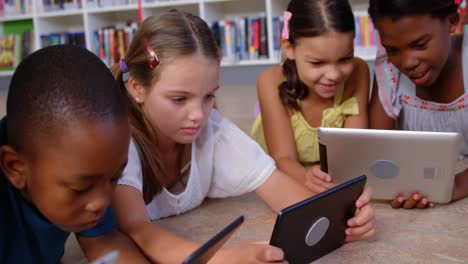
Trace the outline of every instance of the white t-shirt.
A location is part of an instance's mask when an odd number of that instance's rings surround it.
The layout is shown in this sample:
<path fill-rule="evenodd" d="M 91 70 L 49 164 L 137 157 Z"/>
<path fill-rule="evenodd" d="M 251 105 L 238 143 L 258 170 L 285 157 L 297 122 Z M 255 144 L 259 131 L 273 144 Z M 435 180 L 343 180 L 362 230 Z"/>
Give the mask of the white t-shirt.
<path fill-rule="evenodd" d="M 205 126 L 192 144 L 191 165 L 187 185 L 184 191 L 178 194 L 173 194 L 165 188 L 158 194 L 146 206 L 150 219 L 154 220 L 186 212 L 200 205 L 205 197 L 220 198 L 240 195 L 254 190 L 264 183 L 276 168 L 274 160 L 264 152 L 260 146 L 228 119 L 224 117 L 216 110 L 212 110 L 206 126 Z M 131 186 L 142 192 L 142 172 L 140 160 L 135 144 L 131 140 L 129 151 L 128 163 L 118 183 Z"/>

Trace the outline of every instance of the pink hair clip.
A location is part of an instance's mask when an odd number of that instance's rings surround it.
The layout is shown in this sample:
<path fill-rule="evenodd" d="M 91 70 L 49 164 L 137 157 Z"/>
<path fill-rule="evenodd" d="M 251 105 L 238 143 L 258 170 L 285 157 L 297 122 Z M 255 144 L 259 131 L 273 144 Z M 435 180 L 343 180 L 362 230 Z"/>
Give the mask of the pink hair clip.
<path fill-rule="evenodd" d="M 283 14 L 284 25 L 283 28 L 282 33 L 282 37 L 285 39 L 289 39 L 289 22 L 292 16 L 292 13 L 288 11 L 285 11 Z"/>
<path fill-rule="evenodd" d="M 145 56 L 148 63 L 151 69 L 156 68 L 159 64 L 159 59 L 146 38 L 147 37 L 143 37 L 142 40 L 144 47 Z"/>

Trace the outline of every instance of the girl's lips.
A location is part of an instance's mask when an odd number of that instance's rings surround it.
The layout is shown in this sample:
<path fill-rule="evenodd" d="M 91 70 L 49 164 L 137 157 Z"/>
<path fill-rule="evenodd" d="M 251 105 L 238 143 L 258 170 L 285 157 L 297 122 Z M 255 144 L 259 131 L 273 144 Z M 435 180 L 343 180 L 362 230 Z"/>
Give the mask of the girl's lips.
<path fill-rule="evenodd" d="M 417 85 L 422 85 L 426 83 L 430 78 L 430 70 L 426 70 L 426 71 L 410 76 L 411 81 Z"/>
<path fill-rule="evenodd" d="M 197 127 L 186 127 L 182 128 L 182 131 L 187 134 L 192 135 L 197 134 L 200 128 L 199 126 Z"/>
<path fill-rule="evenodd" d="M 328 85 L 326 84 L 319 84 L 319 88 L 323 91 L 327 93 L 331 93 L 336 91 L 338 86 L 337 84 Z"/>

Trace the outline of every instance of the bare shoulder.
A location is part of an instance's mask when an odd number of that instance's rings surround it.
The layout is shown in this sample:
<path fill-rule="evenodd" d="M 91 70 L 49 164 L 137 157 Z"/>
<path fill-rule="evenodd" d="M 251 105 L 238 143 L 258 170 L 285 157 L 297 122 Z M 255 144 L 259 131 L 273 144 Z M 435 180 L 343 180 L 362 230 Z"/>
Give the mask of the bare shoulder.
<path fill-rule="evenodd" d="M 369 90 L 369 85 L 370 77 L 368 65 L 365 61 L 357 57 L 353 58 L 354 69 L 350 77 L 346 82 L 346 86 L 345 97 L 350 97 L 357 93 L 361 90 L 365 89 Z"/>
<path fill-rule="evenodd" d="M 266 90 L 270 91 L 269 90 L 277 88 L 285 79 L 282 71 L 282 67 L 280 65 L 276 65 L 267 69 L 260 74 L 257 80 L 257 89 L 259 93 L 264 91 Z"/>

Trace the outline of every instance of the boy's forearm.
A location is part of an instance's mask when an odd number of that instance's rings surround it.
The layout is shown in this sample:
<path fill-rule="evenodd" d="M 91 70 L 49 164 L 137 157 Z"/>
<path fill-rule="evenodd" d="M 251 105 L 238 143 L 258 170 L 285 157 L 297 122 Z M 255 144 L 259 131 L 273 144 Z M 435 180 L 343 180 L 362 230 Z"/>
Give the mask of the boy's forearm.
<path fill-rule="evenodd" d="M 455 180 L 454 187 L 452 195 L 452 201 L 456 201 L 464 198 L 468 196 L 468 169 L 465 169 L 464 171 L 460 173 L 455 176 Z"/>
<path fill-rule="evenodd" d="M 128 237 L 116 230 L 102 236 L 92 238 L 84 237 L 77 236 L 77 239 L 85 255 L 89 261 L 95 260 L 109 253 L 114 250 L 119 252 L 118 264 L 131 263 L 149 263 L 148 259 L 147 259 L 129 237 Z"/>

